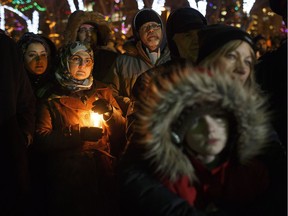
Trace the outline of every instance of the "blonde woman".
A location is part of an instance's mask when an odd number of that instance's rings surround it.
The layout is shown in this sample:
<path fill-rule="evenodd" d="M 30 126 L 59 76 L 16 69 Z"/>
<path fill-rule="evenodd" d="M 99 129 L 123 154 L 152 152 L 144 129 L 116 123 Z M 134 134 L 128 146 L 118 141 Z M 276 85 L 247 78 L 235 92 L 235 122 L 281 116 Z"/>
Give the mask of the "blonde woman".
<path fill-rule="evenodd" d="M 214 68 L 218 69 L 223 72 L 228 72 L 234 77 L 240 80 L 244 85 L 248 87 L 257 86 L 255 82 L 254 73 L 254 66 L 256 62 L 256 58 L 255 54 L 253 41 L 249 34 L 239 28 L 220 24 L 209 25 L 198 33 L 199 37 L 199 53 L 197 61 L 198 65 L 209 69 Z"/>

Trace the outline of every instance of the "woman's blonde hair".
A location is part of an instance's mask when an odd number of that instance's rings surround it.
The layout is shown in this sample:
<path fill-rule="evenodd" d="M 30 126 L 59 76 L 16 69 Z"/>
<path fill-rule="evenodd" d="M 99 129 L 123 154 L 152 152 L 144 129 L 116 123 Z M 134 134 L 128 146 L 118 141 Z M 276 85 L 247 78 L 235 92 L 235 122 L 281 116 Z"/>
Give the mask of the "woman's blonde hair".
<path fill-rule="evenodd" d="M 204 58 L 200 63 L 199 61 L 199 66 L 204 67 L 210 69 L 212 69 L 217 61 L 219 60 L 221 56 L 224 56 L 233 51 L 238 47 L 245 41 L 241 40 L 232 40 L 222 46 L 218 49 L 213 52 L 209 55 Z M 256 56 L 254 50 L 249 45 L 249 50 L 251 54 L 252 58 L 252 62 L 250 70 L 251 71 L 248 78 L 244 84 L 244 86 L 248 87 L 249 88 L 254 88 L 258 89 L 259 88 L 257 84 L 256 85 L 254 70 L 254 66 L 256 62 Z"/>

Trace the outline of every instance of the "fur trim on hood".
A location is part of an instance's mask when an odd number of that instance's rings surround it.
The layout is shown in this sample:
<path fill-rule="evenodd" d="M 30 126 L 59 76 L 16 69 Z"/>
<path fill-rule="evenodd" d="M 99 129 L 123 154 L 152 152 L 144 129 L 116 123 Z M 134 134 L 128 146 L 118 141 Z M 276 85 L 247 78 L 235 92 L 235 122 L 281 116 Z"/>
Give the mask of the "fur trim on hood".
<path fill-rule="evenodd" d="M 78 31 L 80 26 L 85 23 L 89 24 L 94 25 L 97 30 L 97 45 L 100 46 L 105 46 L 110 38 L 111 36 L 111 30 L 109 24 L 105 19 L 104 15 L 100 13 L 96 12 L 88 11 L 77 10 L 70 15 L 68 21 L 66 28 L 64 32 L 64 39 L 63 44 L 65 45 L 71 42 L 77 41 L 76 40 Z"/>
<path fill-rule="evenodd" d="M 269 121 L 264 104 L 266 100 L 250 90 L 244 88 L 242 84 L 228 75 L 218 72 L 213 73 L 190 66 L 182 69 L 176 67 L 167 73 L 157 77 L 151 85 L 149 97 L 140 95 L 140 103 L 136 105 L 136 118 L 134 126 L 135 129 L 131 139 L 131 145 L 140 151 L 145 163 L 150 165 L 155 174 L 161 177 L 169 178 L 171 181 L 175 181 L 179 176 L 188 175 L 192 183 L 196 178 L 191 162 L 180 146 L 174 143 L 171 134 L 171 128 L 173 124 L 179 117 L 183 110 L 196 104 L 206 104 L 212 102 L 216 109 L 232 114 L 235 124 L 231 125 L 235 130 L 238 138 L 236 142 L 230 143 L 233 157 L 237 163 L 244 164 L 257 155 L 261 154 L 266 145 L 269 128 Z"/>

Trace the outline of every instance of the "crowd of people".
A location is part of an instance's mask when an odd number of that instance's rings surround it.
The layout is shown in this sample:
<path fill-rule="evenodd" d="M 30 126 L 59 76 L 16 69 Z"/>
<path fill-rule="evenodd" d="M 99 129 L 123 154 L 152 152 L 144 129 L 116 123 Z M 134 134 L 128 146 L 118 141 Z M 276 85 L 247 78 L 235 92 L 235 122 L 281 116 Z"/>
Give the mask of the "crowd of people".
<path fill-rule="evenodd" d="M 1 94 L 1 135 L 7 139 L 1 145 L 0 214 L 6 216 L 22 215 L 43 216 L 90 216 L 94 215 L 121 216 L 139 215 L 148 216 L 236 216 L 245 215 L 254 216 L 287 215 L 287 62 L 287 40 L 274 52 L 265 52 L 258 42 L 263 37 L 253 38 L 243 29 L 222 24 L 210 24 L 197 9 L 186 7 L 173 10 L 165 23 L 154 9 L 145 8 L 137 12 L 132 20 L 133 38 L 125 42 L 124 53 L 118 52 L 108 44 L 112 36 L 110 26 L 101 13 L 77 10 L 70 15 L 63 33 L 63 43 L 58 49 L 50 39 L 42 35 L 26 32 L 16 41 L 0 30 L 1 60 L 3 79 Z M 283 1 L 279 0 L 277 5 L 273 0 L 272 9 L 287 21 L 287 10 L 283 13 Z"/>

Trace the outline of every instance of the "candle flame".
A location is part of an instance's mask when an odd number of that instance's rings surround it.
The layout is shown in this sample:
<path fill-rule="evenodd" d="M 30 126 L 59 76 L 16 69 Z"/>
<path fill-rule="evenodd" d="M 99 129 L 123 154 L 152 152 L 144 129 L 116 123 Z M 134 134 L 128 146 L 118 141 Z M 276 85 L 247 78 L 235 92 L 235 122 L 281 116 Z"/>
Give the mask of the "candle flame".
<path fill-rule="evenodd" d="M 94 127 L 102 128 L 103 119 L 103 115 L 101 113 L 101 115 L 97 113 L 93 112 L 91 114 L 91 119 Z"/>

